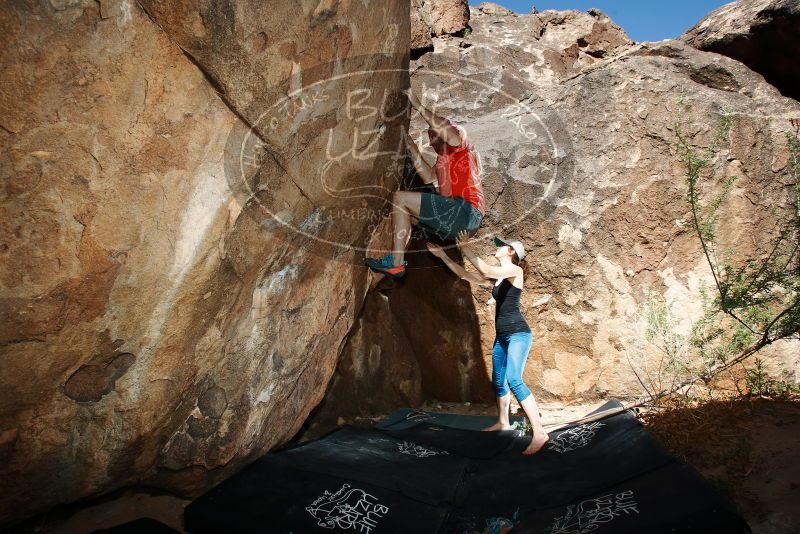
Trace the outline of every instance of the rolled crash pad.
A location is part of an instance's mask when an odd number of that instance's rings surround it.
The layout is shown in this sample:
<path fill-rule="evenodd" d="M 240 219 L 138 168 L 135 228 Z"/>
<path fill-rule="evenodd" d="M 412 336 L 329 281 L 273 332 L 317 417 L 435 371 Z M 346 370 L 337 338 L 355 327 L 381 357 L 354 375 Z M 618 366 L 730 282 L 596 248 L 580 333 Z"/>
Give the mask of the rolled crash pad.
<path fill-rule="evenodd" d="M 606 402 L 595 410 L 593 410 L 585 415 L 584 418 L 602 413 L 616 409 L 623 408 L 624 405 L 619 401 L 615 399 L 613 399 Z"/>

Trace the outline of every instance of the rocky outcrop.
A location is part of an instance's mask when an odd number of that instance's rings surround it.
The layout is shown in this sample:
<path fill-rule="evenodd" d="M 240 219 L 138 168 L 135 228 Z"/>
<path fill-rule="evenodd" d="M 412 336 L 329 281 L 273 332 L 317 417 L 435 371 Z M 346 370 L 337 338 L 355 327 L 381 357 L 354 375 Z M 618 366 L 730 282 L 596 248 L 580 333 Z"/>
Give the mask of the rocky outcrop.
<path fill-rule="evenodd" d="M 800 73 L 797 68 L 797 59 L 800 55 L 800 40 L 796 37 L 800 26 L 800 3 L 795 0 L 740 0 L 723 6 L 711 13 L 679 38 L 698 49 L 722 54 L 742 62 L 755 71 L 761 74 L 785 95 L 800 100 Z"/>
<path fill-rule="evenodd" d="M 782 96 L 743 64 L 720 55 L 701 52 L 678 41 L 634 45 L 617 26 L 597 10 L 590 13 L 548 11 L 529 15 L 507 14 L 472 8 L 470 36 L 435 37 L 435 50 L 412 62 L 412 89 L 440 113 L 463 124 L 481 152 L 488 212 L 476 247 L 489 257 L 494 250 L 489 238 L 494 234 L 519 237 L 528 247 L 530 270 L 521 302 L 534 333 L 534 343 L 524 378 L 541 398 L 569 401 L 638 395 L 642 390 L 633 372 L 659 369 L 660 350 L 646 340 L 645 304 L 652 298 L 663 299 L 672 309 L 676 334 L 684 334 L 701 313 L 700 287 L 712 283 L 695 234 L 689 229 L 684 168 L 676 151 L 675 123 L 682 119 L 696 147 L 709 146 L 723 109 L 732 115 L 730 140 L 713 164 L 717 177 L 706 194 L 719 191 L 722 177 L 734 174 L 740 177 L 722 219 L 721 231 L 741 253 L 753 253 L 769 232 L 764 213 L 784 197 L 789 177 L 785 134 L 792 118 L 800 117 L 800 105 Z M 476 401 L 489 382 L 494 325 L 489 287 L 471 287 L 471 303 L 457 289 L 463 284 L 425 251 L 423 241 L 412 242 L 411 268 L 402 286 L 387 292 L 392 312 L 404 316 L 404 332 L 424 331 L 450 341 L 439 349 L 454 359 L 478 342 L 483 363 L 470 369 L 480 377 L 467 393 L 450 388 L 461 372 L 453 367 L 423 369 L 431 353 L 415 354 L 423 378 L 445 387 L 425 390 L 425 397 L 448 401 Z M 797 342 L 773 345 L 764 356 L 790 374 L 798 369 Z M 438 318 L 466 309 L 477 318 L 477 332 L 469 318 L 451 324 Z M 411 128 L 421 147 L 425 144 L 425 123 L 415 114 Z M 329 409 L 348 395 L 340 389 L 325 397 Z M 371 337 L 362 333 L 351 343 L 371 346 Z"/>
<path fill-rule="evenodd" d="M 0 84 L 0 171 L 3 175 L 0 286 L 2 290 L 0 377 L 0 524 L 55 505 L 134 483 L 190 494 L 235 471 L 244 463 L 292 437 L 323 394 L 367 289 L 367 274 L 360 261 L 373 229 L 348 209 L 380 209 L 398 182 L 400 131 L 407 121 L 401 90 L 408 86 L 409 3 L 387 2 L 367 11 L 360 4 L 325 0 L 301 3 L 140 1 L 97 1 L 9 3 L 0 14 L 3 80 Z"/>
<path fill-rule="evenodd" d="M 399 406 L 417 406 L 423 402 L 421 372 L 414 350 L 399 320 L 393 315 L 388 296 L 380 292 L 371 292 L 366 299 L 360 315 L 341 351 L 340 358 L 325 397 L 309 419 L 308 427 L 303 434 L 303 438 L 315 437 L 316 428 L 322 429 L 319 434 L 325 434 L 329 429 L 347 421 L 342 416 L 393 412 Z"/>
<path fill-rule="evenodd" d="M 470 13 L 467 0 L 411 0 L 411 50 L 428 48 L 432 46 L 432 37 L 461 32 L 467 28 L 469 23 Z"/>
<path fill-rule="evenodd" d="M 293 436 L 332 383 L 319 415 L 332 421 L 347 412 L 381 411 L 422 399 L 488 401 L 493 319 L 488 290 L 460 282 L 424 250 L 424 236 L 412 240 L 406 281 L 365 298 L 369 277 L 360 262 L 366 250 L 383 254 L 389 245 L 385 200 L 400 182 L 401 129 L 407 122 L 401 90 L 409 85 L 409 12 L 428 27 L 413 34 L 436 45 L 410 65 L 413 89 L 442 113 L 464 124 L 482 154 L 488 210 L 478 247 L 489 255 L 494 232 L 524 240 L 532 266 L 522 301 L 536 338 L 525 378 L 539 396 L 568 400 L 628 395 L 640 391 L 630 366 L 657 365 L 656 350 L 645 342 L 641 308 L 651 291 L 671 304 L 682 332 L 700 312 L 699 288 L 710 275 L 688 226 L 683 169 L 675 149 L 674 122 L 682 117 L 694 145 L 708 146 L 722 109 L 733 117 L 729 141 L 713 163 L 718 176 L 740 176 L 720 224 L 731 243 L 753 252 L 766 241 L 764 211 L 786 192 L 788 161 L 784 133 L 800 109 L 740 62 L 674 41 L 636 45 L 600 11 L 515 14 L 487 4 L 466 12 L 466 2 L 382 2 L 374 9 L 336 0 L 301 3 L 74 0 L 9 4 L 0 15 L 3 78 L 0 82 L 0 169 L 2 173 L 0 372 L 0 524 L 64 502 L 139 483 L 192 495 Z M 773 359 L 798 369 L 797 345 L 786 343 L 770 348 Z M 413 133 L 424 139 L 423 123 L 416 116 Z"/>
<path fill-rule="evenodd" d="M 506 16 L 513 15 L 513 11 L 498 4 L 491 2 L 483 2 L 476 7 L 477 11 L 484 14 L 496 16 Z"/>
<path fill-rule="evenodd" d="M 402 406 L 418 406 L 427 400 L 446 399 L 469 401 L 493 402 L 490 385 L 486 380 L 480 337 L 480 329 L 469 285 L 444 271 L 424 246 L 427 239 L 437 240 L 414 229 L 406 258 L 411 276 L 409 282 L 384 280 L 368 295 L 357 322 L 346 341 L 324 399 L 309 419 L 301 439 L 310 439 L 328 431 L 338 423 L 357 417 L 389 413 Z M 383 254 L 391 247 L 391 217 L 386 217 L 373 236 L 371 256 Z M 433 192 L 433 187 L 422 184 L 407 159 L 402 189 Z"/>
<path fill-rule="evenodd" d="M 622 52 L 631 45 L 631 41 L 620 27 L 613 23 L 609 17 L 599 10 L 591 9 L 586 13 L 575 11 L 558 11 L 548 10 L 531 16 L 541 24 L 541 32 L 538 37 L 540 42 L 546 47 L 559 50 L 562 55 L 568 57 L 575 57 L 583 65 L 591 63 L 591 59 L 599 59 Z"/>
<path fill-rule="evenodd" d="M 418 64 L 430 69 L 449 66 L 444 63 L 451 61 L 454 51 L 461 50 L 466 61 L 479 64 L 492 60 L 499 60 L 498 69 L 504 70 L 507 62 L 520 71 L 523 82 L 532 84 L 538 89 L 550 89 L 604 58 L 620 54 L 634 45 L 623 31 L 598 9 L 589 12 L 549 10 L 528 15 L 514 14 L 493 14 L 495 10 L 472 9 L 471 22 L 472 32 L 465 38 L 445 36 L 437 40 L 440 46 L 433 54 L 426 54 Z M 511 76 L 515 74 L 510 72 L 503 76 Z"/>
<path fill-rule="evenodd" d="M 769 231 L 764 216 L 771 202 L 783 202 L 789 177 L 785 133 L 791 129 L 790 118 L 800 117 L 800 104 L 785 98 L 743 64 L 722 56 L 701 52 L 678 41 L 633 45 L 611 21 L 599 13 L 551 12 L 530 15 L 490 16 L 473 8 L 470 38 L 447 37 L 436 42 L 435 50 L 412 62 L 412 87 L 443 114 L 463 124 L 481 152 L 488 210 L 479 247 L 488 255 L 494 250 L 487 237 L 495 233 L 517 236 L 527 244 L 532 269 L 522 301 L 536 336 L 525 378 L 541 396 L 565 400 L 634 395 L 642 391 L 630 368 L 649 364 L 658 351 L 645 341 L 643 310 L 649 291 L 669 302 L 677 319 L 677 332 L 685 332 L 691 319 L 698 319 L 701 306 L 698 287 L 711 281 L 695 235 L 688 228 L 684 167 L 677 156 L 674 124 L 682 116 L 696 145 L 706 147 L 724 109 L 733 116 L 730 142 L 714 163 L 717 176 L 740 176 L 719 234 L 731 237 L 741 253 L 750 253 Z M 490 349 L 493 338 L 493 308 L 486 305 L 490 288 L 473 288 L 473 301 L 481 326 L 485 377 L 491 368 Z M 770 354 L 791 373 L 797 368 L 797 344 L 784 343 L 772 348 Z M 423 132 L 424 123 L 415 115 L 411 133 Z M 405 284 L 414 284 L 412 272 Z"/>
<path fill-rule="evenodd" d="M 423 18 L 420 9 L 420 0 L 412 0 L 410 12 L 410 29 L 411 33 L 410 40 L 412 50 L 426 49 L 432 47 L 432 38 L 430 28 Z"/>

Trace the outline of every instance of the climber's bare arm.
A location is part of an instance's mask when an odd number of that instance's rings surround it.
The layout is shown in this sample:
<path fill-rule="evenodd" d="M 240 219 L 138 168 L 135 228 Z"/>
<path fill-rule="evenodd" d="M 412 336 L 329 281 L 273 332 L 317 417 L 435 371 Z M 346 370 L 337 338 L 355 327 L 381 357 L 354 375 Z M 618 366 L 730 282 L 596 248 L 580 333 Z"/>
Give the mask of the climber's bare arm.
<path fill-rule="evenodd" d="M 458 129 L 448 124 L 447 120 L 428 109 L 422 104 L 410 88 L 405 91 L 413 108 L 417 110 L 432 129 L 450 146 L 461 146 L 461 134 Z"/>
<path fill-rule="evenodd" d="M 451 259 L 440 246 L 429 242 L 425 243 L 430 252 L 442 260 L 449 269 L 462 279 L 467 280 L 468 282 L 480 284 L 488 281 L 488 279 L 480 276 L 476 273 L 469 272 L 463 267 Z"/>
<path fill-rule="evenodd" d="M 433 167 L 424 160 L 415 142 L 410 137 L 406 137 L 406 145 L 416 170 L 423 182 L 427 184 L 437 182 L 437 176 Z"/>
<path fill-rule="evenodd" d="M 522 274 L 522 268 L 516 265 L 500 266 L 492 266 L 488 264 L 480 258 L 475 255 L 469 248 L 468 243 L 469 237 L 464 230 L 458 234 L 457 244 L 464 257 L 473 264 L 482 277 L 493 279 L 497 279 L 514 278 Z"/>

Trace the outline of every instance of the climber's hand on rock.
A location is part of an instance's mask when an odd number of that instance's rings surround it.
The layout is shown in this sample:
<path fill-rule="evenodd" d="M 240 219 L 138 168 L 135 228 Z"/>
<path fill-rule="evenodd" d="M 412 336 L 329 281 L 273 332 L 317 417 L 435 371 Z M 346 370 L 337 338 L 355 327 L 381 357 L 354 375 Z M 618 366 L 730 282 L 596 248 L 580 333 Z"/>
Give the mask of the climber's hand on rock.
<path fill-rule="evenodd" d="M 403 91 L 403 95 L 404 94 L 408 97 L 409 102 L 414 109 L 417 109 L 420 103 L 418 99 L 411 89 L 412 88 L 408 88 L 404 90 Z"/>

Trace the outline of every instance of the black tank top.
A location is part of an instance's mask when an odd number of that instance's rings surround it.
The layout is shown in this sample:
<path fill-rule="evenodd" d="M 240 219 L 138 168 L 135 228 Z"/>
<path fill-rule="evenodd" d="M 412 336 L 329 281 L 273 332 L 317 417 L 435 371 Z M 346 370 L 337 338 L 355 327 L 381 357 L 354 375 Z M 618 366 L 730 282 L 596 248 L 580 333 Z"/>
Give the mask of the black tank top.
<path fill-rule="evenodd" d="M 496 302 L 495 321 L 496 333 L 499 335 L 506 335 L 521 332 L 531 332 L 530 328 L 520 310 L 520 298 L 522 293 L 521 289 L 516 287 L 507 279 L 503 279 L 501 283 L 493 288 L 492 295 Z"/>

